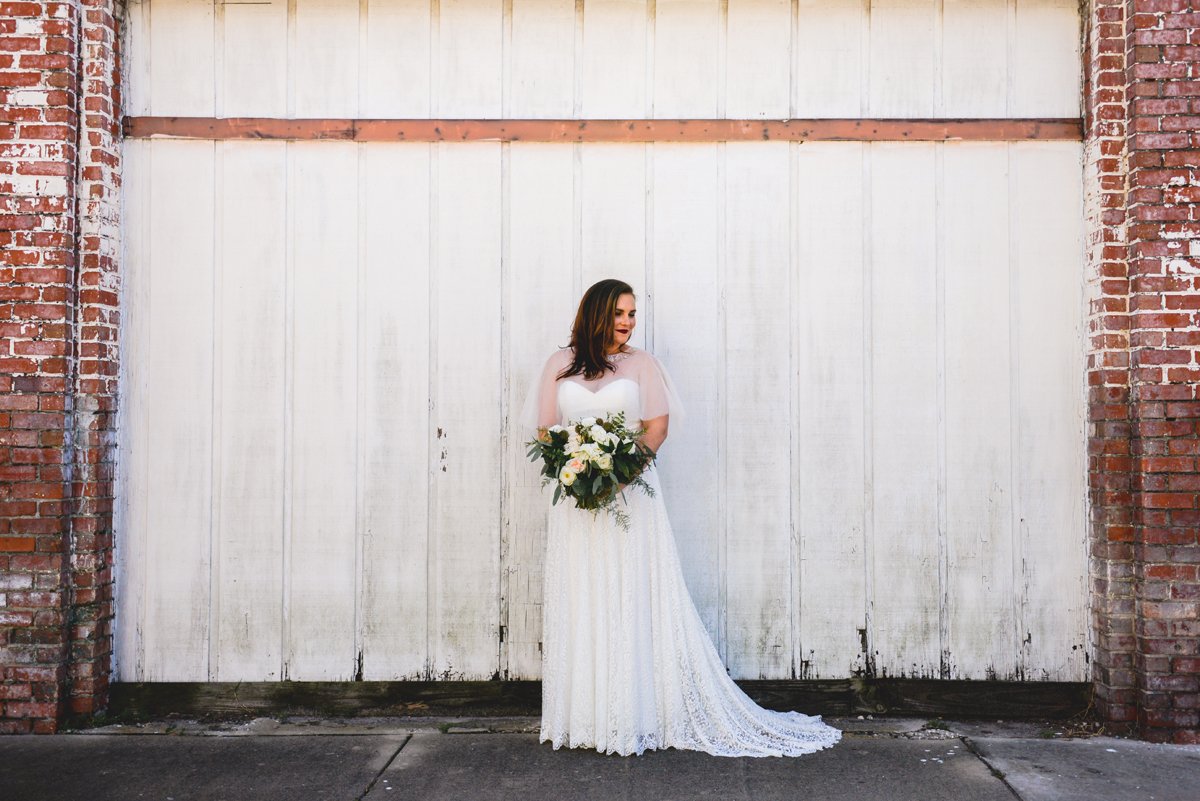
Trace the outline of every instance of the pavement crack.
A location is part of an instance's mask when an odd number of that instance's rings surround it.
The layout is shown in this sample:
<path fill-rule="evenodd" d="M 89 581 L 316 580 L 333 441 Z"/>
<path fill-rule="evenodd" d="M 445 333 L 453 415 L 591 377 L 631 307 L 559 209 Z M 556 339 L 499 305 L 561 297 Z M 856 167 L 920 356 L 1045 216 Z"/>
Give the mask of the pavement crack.
<path fill-rule="evenodd" d="M 991 764 L 976 748 L 968 737 L 960 737 L 961 740 L 967 749 L 979 759 L 988 769 L 991 774 L 1002 782 L 1019 801 L 1025 801 L 1018 792 L 1007 779 L 1004 773 Z"/>
<path fill-rule="evenodd" d="M 371 792 L 378 781 L 394 761 L 399 754 L 414 736 L 410 732 L 399 745 L 394 752 L 368 784 L 363 793 L 358 796 L 354 801 L 362 801 Z"/>

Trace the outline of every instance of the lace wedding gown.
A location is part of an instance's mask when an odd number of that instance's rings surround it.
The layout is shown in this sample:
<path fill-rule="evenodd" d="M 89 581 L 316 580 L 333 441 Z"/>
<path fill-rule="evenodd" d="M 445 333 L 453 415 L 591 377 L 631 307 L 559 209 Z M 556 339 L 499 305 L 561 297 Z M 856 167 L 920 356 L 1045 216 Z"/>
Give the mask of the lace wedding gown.
<path fill-rule="evenodd" d="M 624 531 L 611 514 L 576 509 L 570 499 L 551 507 L 548 529 L 543 606 L 543 704 L 540 739 L 558 747 L 592 747 L 601 752 L 626 755 L 668 747 L 702 751 L 721 756 L 797 756 L 837 744 L 842 733 L 814 716 L 761 709 L 732 682 L 693 604 L 685 584 L 656 469 L 652 465 L 642 474 L 655 493 L 653 498 L 635 487 L 624 491 L 630 530 Z M 523 423 L 546 426 L 624 411 L 629 428 L 639 428 L 640 421 L 669 413 L 675 421 L 682 411 L 669 377 L 657 359 L 644 351 L 616 355 L 616 371 L 590 382 L 578 376 L 556 381 L 557 373 L 570 362 L 570 350 L 559 351 L 549 360 L 527 403 Z"/>

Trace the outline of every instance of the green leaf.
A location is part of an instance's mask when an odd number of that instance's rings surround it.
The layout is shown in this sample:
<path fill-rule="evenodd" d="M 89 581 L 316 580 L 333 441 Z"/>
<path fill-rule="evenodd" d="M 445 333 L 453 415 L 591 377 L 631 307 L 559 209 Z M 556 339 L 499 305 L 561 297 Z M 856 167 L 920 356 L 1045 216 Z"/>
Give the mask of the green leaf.
<path fill-rule="evenodd" d="M 562 485 L 560 484 L 556 486 L 553 496 L 552 504 L 556 505 L 560 500 L 562 492 Z"/>

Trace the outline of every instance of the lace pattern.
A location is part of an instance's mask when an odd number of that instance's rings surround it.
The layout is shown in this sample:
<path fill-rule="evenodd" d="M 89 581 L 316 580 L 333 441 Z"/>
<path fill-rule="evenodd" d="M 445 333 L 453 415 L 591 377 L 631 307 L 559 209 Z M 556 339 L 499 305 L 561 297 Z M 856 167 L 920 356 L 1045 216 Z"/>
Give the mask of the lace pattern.
<path fill-rule="evenodd" d="M 627 755 L 665 747 L 701 751 L 720 756 L 799 756 L 832 746 L 840 740 L 841 731 L 822 723 L 820 716 L 776 712 L 759 708 L 729 677 L 687 591 L 656 471 L 652 465 L 644 475 L 657 494 L 652 498 L 639 491 L 625 491 L 631 527 L 625 532 L 607 512 L 596 516 L 563 503 L 550 509 L 543 614 L 543 705 L 540 739 L 558 747 L 589 747 L 605 753 Z"/>

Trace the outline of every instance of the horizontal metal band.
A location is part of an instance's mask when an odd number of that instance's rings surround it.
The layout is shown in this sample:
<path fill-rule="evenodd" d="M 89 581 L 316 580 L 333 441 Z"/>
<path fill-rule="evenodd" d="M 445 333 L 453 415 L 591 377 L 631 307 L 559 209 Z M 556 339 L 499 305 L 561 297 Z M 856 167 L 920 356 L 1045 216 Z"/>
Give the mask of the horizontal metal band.
<path fill-rule="evenodd" d="M 123 125 L 126 138 L 168 137 L 216 140 L 230 139 L 448 142 L 484 141 L 581 142 L 850 141 L 974 141 L 1083 140 L 1083 127 L 1081 119 L 920 119 L 887 120 L 871 119 L 741 120 L 503 120 L 204 118 L 200 117 L 124 117 Z"/>

